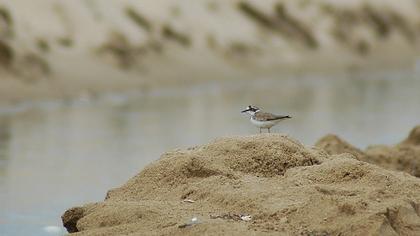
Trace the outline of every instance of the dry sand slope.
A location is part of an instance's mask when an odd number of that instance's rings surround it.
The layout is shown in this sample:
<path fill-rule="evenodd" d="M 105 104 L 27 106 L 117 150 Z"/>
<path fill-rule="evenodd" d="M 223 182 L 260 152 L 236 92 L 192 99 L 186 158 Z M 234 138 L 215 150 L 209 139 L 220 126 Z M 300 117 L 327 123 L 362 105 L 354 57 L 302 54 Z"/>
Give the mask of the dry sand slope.
<path fill-rule="evenodd" d="M 404 171 L 417 177 L 420 177 L 420 126 L 417 126 L 412 130 L 407 139 L 397 145 L 390 147 L 383 145 L 377 145 L 368 147 L 366 151 L 362 151 L 336 136 L 334 135 L 327 135 L 319 140 L 315 145 L 325 150 L 330 154 L 352 153 L 357 159 L 371 163 L 376 164 L 385 168 L 393 170 Z"/>
<path fill-rule="evenodd" d="M 367 150 L 367 154 L 349 147 L 351 154 L 332 155 L 327 152 L 341 152 L 339 148 L 326 150 L 306 147 L 289 137 L 276 134 L 263 134 L 243 137 L 238 136 L 219 139 L 207 145 L 165 153 L 159 160 L 151 164 L 121 187 L 108 192 L 105 201 L 70 209 L 62 216 L 64 225 L 70 232 L 79 232 L 75 235 L 289 235 L 420 235 L 420 179 L 406 173 L 383 169 L 382 167 L 359 160 L 368 156 L 379 158 L 379 152 Z M 419 149 L 418 127 L 404 143 L 392 148 L 381 148 L 397 154 L 399 149 Z M 197 217 L 200 224 L 179 228 L 193 217 Z M 323 142 L 326 148 L 333 146 L 338 147 L 334 138 L 328 146 L 325 138 Z M 252 216 L 250 221 L 241 219 L 240 214 Z M 186 198 L 195 202 L 185 202 Z"/>

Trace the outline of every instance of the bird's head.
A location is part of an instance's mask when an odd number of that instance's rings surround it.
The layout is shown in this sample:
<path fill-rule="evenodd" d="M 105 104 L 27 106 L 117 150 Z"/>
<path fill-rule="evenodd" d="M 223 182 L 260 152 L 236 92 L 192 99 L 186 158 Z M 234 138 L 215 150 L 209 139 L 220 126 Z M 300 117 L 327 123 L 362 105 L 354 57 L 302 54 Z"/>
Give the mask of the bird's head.
<path fill-rule="evenodd" d="M 260 110 L 259 108 L 251 105 L 247 106 L 243 111 L 240 112 L 245 113 L 249 113 L 247 114 L 253 115 Z"/>

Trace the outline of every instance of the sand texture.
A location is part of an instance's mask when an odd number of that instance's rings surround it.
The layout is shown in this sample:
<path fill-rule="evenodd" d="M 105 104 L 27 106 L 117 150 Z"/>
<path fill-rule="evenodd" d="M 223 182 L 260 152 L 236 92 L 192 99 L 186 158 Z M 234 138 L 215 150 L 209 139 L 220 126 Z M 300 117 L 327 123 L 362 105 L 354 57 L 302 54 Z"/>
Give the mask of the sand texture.
<path fill-rule="evenodd" d="M 177 150 L 165 153 L 159 160 L 151 164 L 121 187 L 109 191 L 104 201 L 70 209 L 62 215 L 63 222 L 67 229 L 77 235 L 420 235 L 420 179 L 406 173 L 385 169 L 379 166 L 362 161 L 367 156 L 380 156 L 373 148 L 365 152 L 352 148 L 351 145 L 332 137 L 332 145 L 327 145 L 324 138 L 324 150 L 318 147 L 310 148 L 289 137 L 276 134 L 262 134 L 258 135 L 220 138 L 209 144 L 184 150 Z M 414 149 L 419 140 L 413 140 L 419 132 L 414 130 L 410 138 L 395 147 L 389 147 L 389 150 L 399 153 L 399 148 Z M 195 216 L 198 224 L 184 226 Z M 340 152 L 340 144 L 347 153 L 336 155 L 330 152 Z"/>
<path fill-rule="evenodd" d="M 403 171 L 420 178 L 420 126 L 417 126 L 412 130 L 407 138 L 402 142 L 393 146 L 377 145 L 368 147 L 365 151 L 363 151 L 353 146 L 345 141 L 334 135 L 327 135 L 319 140 L 316 144 L 316 146 L 322 148 L 330 154 L 335 154 L 350 153 L 357 157 L 357 159 L 381 166 L 381 167 L 392 170 Z"/>

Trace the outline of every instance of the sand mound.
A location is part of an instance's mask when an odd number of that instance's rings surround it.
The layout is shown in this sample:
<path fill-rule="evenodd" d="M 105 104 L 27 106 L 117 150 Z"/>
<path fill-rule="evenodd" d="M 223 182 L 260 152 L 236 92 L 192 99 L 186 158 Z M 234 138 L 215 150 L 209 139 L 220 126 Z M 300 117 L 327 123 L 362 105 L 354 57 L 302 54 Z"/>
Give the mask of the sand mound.
<path fill-rule="evenodd" d="M 157 161 L 150 165 L 120 188 L 109 191 L 104 202 L 91 204 L 67 210 L 61 219 L 69 231 L 82 235 L 279 235 L 420 235 L 420 179 L 401 172 L 390 171 L 358 160 L 351 154 L 331 155 L 321 149 L 305 147 L 291 138 L 274 134 L 264 134 L 255 136 L 221 138 L 207 145 L 184 150 L 178 150 L 166 153 Z M 199 224 L 179 228 L 193 217 L 197 217 Z"/>
<path fill-rule="evenodd" d="M 360 160 L 375 164 L 390 170 L 404 171 L 417 177 L 420 177 L 420 126 L 417 126 L 412 130 L 407 138 L 402 142 L 393 146 L 377 145 L 368 147 L 364 152 L 351 145 L 345 141 L 334 135 L 328 135 L 320 139 L 315 145 L 320 148 L 324 149 L 328 154 L 335 154 L 350 153 L 356 156 Z"/>
<path fill-rule="evenodd" d="M 408 137 L 401 143 L 401 145 L 405 145 L 420 146 L 420 126 L 416 126 L 410 133 Z"/>
<path fill-rule="evenodd" d="M 330 134 L 323 137 L 319 140 L 316 142 L 315 146 L 320 148 L 324 150 L 329 154 L 332 155 L 336 154 L 349 153 L 356 157 L 358 160 L 366 158 L 365 157 L 365 153 L 363 152 L 359 149 L 353 146 L 347 142 L 341 139 L 337 136 L 332 134 Z"/>

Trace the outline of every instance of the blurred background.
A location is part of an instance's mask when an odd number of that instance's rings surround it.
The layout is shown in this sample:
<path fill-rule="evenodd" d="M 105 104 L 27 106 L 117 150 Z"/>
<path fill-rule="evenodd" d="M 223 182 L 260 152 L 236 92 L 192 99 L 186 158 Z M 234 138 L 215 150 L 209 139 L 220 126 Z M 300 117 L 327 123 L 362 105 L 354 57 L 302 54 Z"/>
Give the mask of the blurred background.
<path fill-rule="evenodd" d="M 107 190 L 121 185 L 167 150 L 203 144 L 221 136 L 254 134 L 258 131 L 240 111 L 250 103 L 275 114 L 291 115 L 293 119 L 280 123 L 272 131 L 288 134 L 309 146 L 326 133 L 334 133 L 360 148 L 373 144 L 393 144 L 402 140 L 415 125 L 420 123 L 420 0 L 354 0 L 350 1 L 328 0 L 131 0 L 108 1 L 94 0 L 0 0 L 0 235 L 63 235 L 60 215 L 70 207 L 104 199 Z"/>

